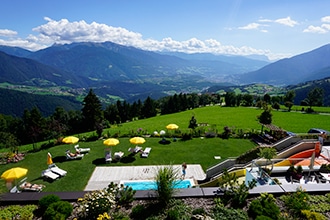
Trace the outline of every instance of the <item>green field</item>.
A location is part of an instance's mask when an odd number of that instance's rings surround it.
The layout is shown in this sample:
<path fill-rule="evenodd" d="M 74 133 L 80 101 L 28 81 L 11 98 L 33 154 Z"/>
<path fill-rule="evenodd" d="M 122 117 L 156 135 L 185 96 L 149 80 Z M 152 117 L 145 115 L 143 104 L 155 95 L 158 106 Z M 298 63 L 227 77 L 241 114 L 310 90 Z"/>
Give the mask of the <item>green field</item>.
<path fill-rule="evenodd" d="M 188 132 L 188 123 L 193 114 L 196 118 L 198 123 L 207 123 L 210 125 L 202 129 L 206 131 L 210 129 L 217 130 L 218 134 L 223 132 L 223 127 L 227 126 L 235 130 L 242 129 L 243 131 L 260 130 L 261 127 L 256 119 L 257 115 L 261 114 L 262 110 L 253 108 L 245 108 L 241 107 L 233 108 L 228 108 L 216 106 L 211 106 L 169 115 L 159 116 L 153 118 L 125 123 L 119 126 L 115 126 L 104 131 L 104 135 L 119 135 L 120 144 L 112 148 L 115 151 L 123 151 L 125 155 L 121 162 L 108 164 L 104 164 L 104 146 L 102 140 L 91 142 L 79 142 L 80 147 L 84 148 L 89 147 L 92 151 L 81 160 L 73 161 L 67 161 L 65 155 L 67 149 L 74 150 L 73 145 L 61 145 L 46 149 L 33 153 L 28 153 L 24 159 L 18 163 L 13 163 L 0 166 L 0 174 L 12 167 L 20 166 L 28 169 L 28 181 L 35 183 L 41 183 L 47 186 L 44 191 L 74 191 L 83 190 L 93 171 L 96 166 L 129 166 L 146 165 L 179 164 L 185 162 L 189 164 L 200 164 L 204 170 L 229 157 L 234 157 L 239 155 L 254 147 L 254 143 L 247 139 L 232 139 L 224 140 L 220 138 L 194 138 L 193 140 L 172 142 L 166 146 L 158 143 L 161 139 L 160 137 L 154 137 L 146 138 L 147 141 L 141 146 L 153 148 L 148 158 L 140 158 L 138 154 L 133 157 L 128 156 L 128 148 L 133 146 L 129 142 L 129 135 L 135 135 L 141 127 L 144 133 L 152 133 L 156 131 L 164 130 L 170 133 L 175 131 L 167 131 L 165 127 L 167 124 L 174 123 L 180 126 L 180 132 Z M 330 131 L 329 115 L 307 114 L 303 114 L 299 112 L 291 112 L 273 111 L 273 123 L 283 129 L 297 133 L 306 133 L 310 127 L 319 127 Z M 41 172 L 47 168 L 47 151 L 53 155 L 53 161 L 61 168 L 69 172 L 66 176 L 52 183 L 44 182 L 41 177 Z M 2 193 L 6 191 L 4 179 L 0 183 Z M 19 147 L 21 151 L 31 149 L 32 145 Z M 214 156 L 222 156 L 222 160 L 215 160 Z M 78 137 L 82 138 L 89 134 L 79 134 Z"/>

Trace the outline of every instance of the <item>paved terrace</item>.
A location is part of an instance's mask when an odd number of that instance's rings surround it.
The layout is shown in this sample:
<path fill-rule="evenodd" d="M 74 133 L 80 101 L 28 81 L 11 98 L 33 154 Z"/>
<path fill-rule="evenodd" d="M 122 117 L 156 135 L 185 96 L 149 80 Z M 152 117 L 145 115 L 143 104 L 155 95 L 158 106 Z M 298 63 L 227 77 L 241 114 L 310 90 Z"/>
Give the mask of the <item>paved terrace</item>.
<path fill-rule="evenodd" d="M 119 183 L 126 180 L 152 180 L 154 179 L 159 168 L 164 166 L 119 166 L 117 167 L 96 167 L 90 178 L 86 187 L 85 186 L 85 191 L 90 191 L 94 190 L 103 189 L 107 187 L 110 182 Z M 186 171 L 186 179 L 203 180 L 206 176 L 202 168 L 199 164 L 188 164 Z M 178 171 L 178 175 L 181 175 L 181 165 L 173 165 L 174 170 Z"/>

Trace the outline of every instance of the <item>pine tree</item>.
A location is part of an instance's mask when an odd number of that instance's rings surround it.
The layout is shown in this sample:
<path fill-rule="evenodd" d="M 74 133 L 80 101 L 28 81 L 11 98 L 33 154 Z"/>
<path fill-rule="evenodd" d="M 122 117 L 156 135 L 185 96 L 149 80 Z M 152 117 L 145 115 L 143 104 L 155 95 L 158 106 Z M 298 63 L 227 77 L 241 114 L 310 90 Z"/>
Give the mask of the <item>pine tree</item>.
<path fill-rule="evenodd" d="M 101 125 L 103 120 L 103 115 L 102 106 L 100 101 L 91 88 L 88 94 L 84 99 L 83 102 L 82 114 L 84 119 L 84 126 L 87 132 L 95 129 Z"/>

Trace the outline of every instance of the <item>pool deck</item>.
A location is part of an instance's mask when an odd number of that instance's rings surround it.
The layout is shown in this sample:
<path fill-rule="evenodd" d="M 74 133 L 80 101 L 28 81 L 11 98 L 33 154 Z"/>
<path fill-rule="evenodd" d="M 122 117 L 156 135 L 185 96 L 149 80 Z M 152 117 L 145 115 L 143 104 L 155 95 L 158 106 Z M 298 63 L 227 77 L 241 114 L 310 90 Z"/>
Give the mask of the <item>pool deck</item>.
<path fill-rule="evenodd" d="M 89 180 L 87 185 L 84 190 L 87 191 L 97 190 L 106 188 L 111 182 L 120 183 L 120 181 L 131 180 L 153 180 L 159 168 L 164 166 L 121 166 L 111 167 L 107 166 L 105 167 L 96 167 Z M 188 164 L 187 166 L 185 179 L 201 180 L 205 179 L 206 175 L 202 168 L 199 164 Z M 181 165 L 172 165 L 175 171 L 177 171 L 179 176 L 181 176 Z"/>

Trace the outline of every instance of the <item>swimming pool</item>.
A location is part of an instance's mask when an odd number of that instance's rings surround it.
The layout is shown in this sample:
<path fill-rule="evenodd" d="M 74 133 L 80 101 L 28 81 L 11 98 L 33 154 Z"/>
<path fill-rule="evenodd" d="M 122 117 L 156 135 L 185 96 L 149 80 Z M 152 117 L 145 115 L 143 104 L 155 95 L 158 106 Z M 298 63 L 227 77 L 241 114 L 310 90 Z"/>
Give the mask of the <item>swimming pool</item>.
<path fill-rule="evenodd" d="M 136 180 L 132 180 L 130 181 L 121 181 L 120 184 L 125 186 L 132 187 L 133 190 L 156 190 L 157 188 L 156 182 L 152 180 L 142 180 L 140 181 Z M 174 188 L 178 189 L 189 188 L 193 187 L 195 185 L 193 180 L 191 179 L 186 179 L 182 180 L 176 180 L 174 183 Z"/>

